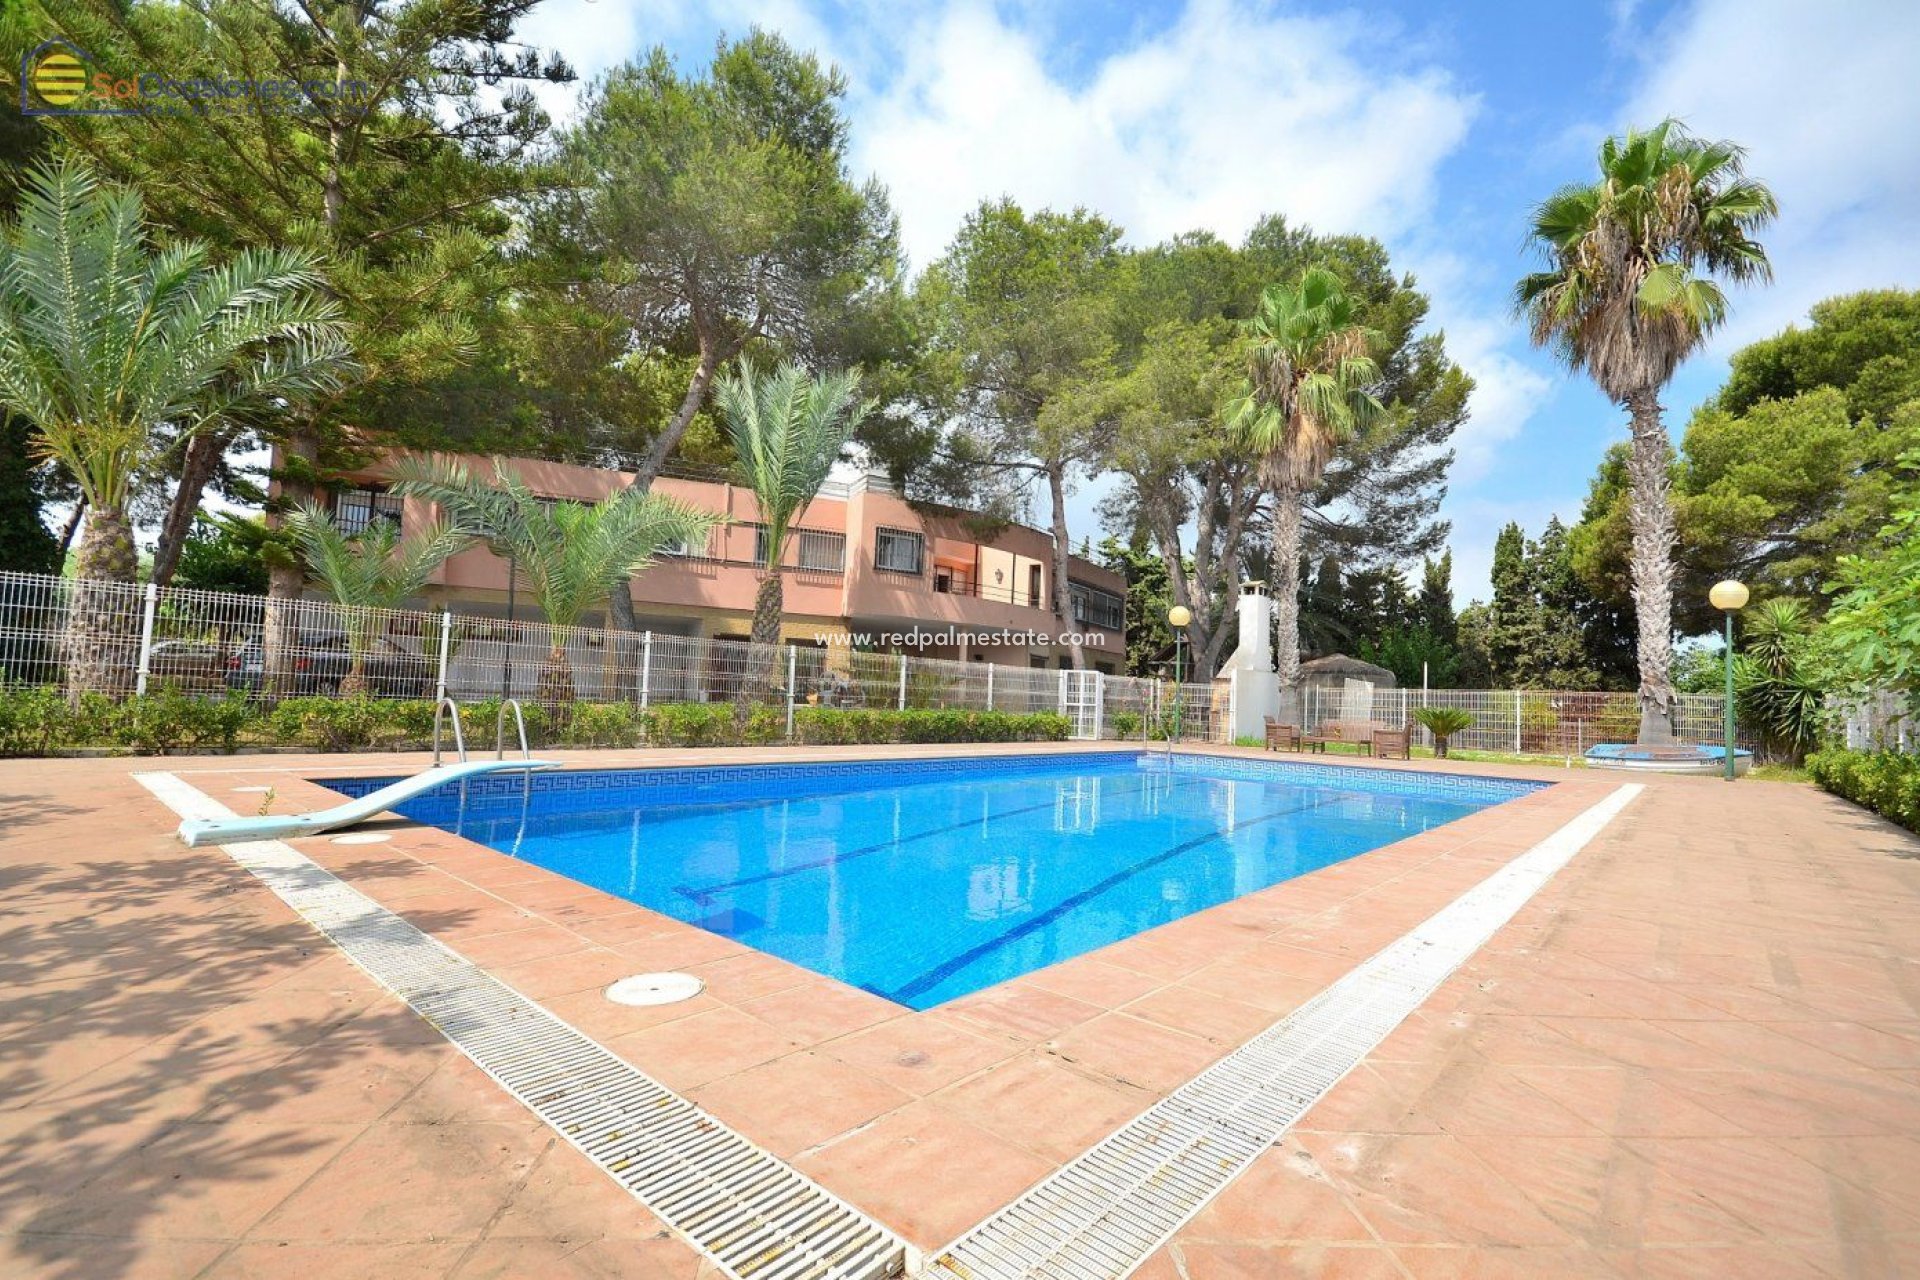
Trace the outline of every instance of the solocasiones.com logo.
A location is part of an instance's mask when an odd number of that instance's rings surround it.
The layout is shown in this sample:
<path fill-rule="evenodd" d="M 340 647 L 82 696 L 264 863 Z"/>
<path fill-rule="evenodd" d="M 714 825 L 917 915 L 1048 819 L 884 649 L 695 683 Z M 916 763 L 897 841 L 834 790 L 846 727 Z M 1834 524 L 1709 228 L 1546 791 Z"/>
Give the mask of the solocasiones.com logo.
<path fill-rule="evenodd" d="M 68 40 L 57 38 L 44 41 L 23 55 L 20 75 L 21 111 L 28 116 L 63 115 L 209 114 L 242 111 L 263 111 L 287 113 L 363 110 L 372 105 L 373 91 L 366 81 L 335 76 L 259 78 L 198 72 L 190 74 L 158 67 L 124 69 L 107 66 Z"/>

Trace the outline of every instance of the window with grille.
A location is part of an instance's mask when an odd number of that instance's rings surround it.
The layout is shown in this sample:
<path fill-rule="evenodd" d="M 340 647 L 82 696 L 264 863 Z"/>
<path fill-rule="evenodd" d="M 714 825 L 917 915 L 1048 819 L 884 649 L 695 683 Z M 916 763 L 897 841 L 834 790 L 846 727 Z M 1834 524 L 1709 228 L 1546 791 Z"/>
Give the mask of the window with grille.
<path fill-rule="evenodd" d="M 922 574 L 924 539 L 920 533 L 881 528 L 876 532 L 875 555 L 875 568 L 894 572 L 916 575 Z"/>
<path fill-rule="evenodd" d="M 335 491 L 333 498 L 333 516 L 337 527 L 346 535 L 353 536 L 362 533 L 376 520 L 388 522 L 398 530 L 402 522 L 403 499 L 376 487 Z"/>
<path fill-rule="evenodd" d="M 797 535 L 797 565 L 804 570 L 839 573 L 844 570 L 845 559 L 845 535 L 836 532 L 801 529 Z"/>

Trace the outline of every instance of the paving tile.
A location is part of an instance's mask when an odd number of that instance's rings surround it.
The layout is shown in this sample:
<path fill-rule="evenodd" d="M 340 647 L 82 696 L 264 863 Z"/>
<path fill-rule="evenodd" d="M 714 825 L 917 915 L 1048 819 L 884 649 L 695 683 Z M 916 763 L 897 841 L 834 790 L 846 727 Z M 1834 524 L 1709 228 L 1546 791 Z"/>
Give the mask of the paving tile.
<path fill-rule="evenodd" d="M 1221 1045 L 1120 1012 L 1095 1019 L 1059 1036 L 1050 1043 L 1053 1052 L 1084 1069 L 1128 1084 L 1159 1092 L 1166 1092 L 1191 1079 L 1221 1055 Z"/>
<path fill-rule="evenodd" d="M 978 1030 L 1030 1043 L 1051 1040 L 1072 1028 L 1101 1015 L 1103 1010 L 1098 1006 L 1017 981 L 999 985 L 945 1004 L 940 1011 L 946 1017 L 957 1019 Z"/>
<path fill-rule="evenodd" d="M 943 1245 L 1052 1171 L 1054 1163 L 967 1122 L 929 1100 L 919 1100 L 832 1144 L 804 1155 L 796 1161 L 798 1167 L 924 1249 Z"/>
<path fill-rule="evenodd" d="M 429 1125 L 382 1124 L 368 1130 L 254 1228 L 257 1236 L 299 1241 L 397 1242 L 424 1239 L 477 1239 L 508 1199 L 509 1190 L 558 1139 L 531 1117 L 521 1123 L 481 1122 Z"/>
<path fill-rule="evenodd" d="M 269 1240 L 238 1243 L 203 1274 L 206 1280 L 275 1280 L 294 1275 L 303 1280 L 387 1280 L 448 1274 L 471 1246 L 463 1242 L 439 1241 L 380 1243 L 320 1244 Z"/>
<path fill-rule="evenodd" d="M 1453 1243 L 1518 1245 L 1566 1245 L 1571 1235 L 1541 1212 L 1517 1187 L 1491 1170 L 1461 1140 L 1443 1135 L 1341 1135 L 1302 1132 L 1298 1141 L 1315 1163 L 1352 1202 L 1381 1239 L 1394 1243 Z"/>
<path fill-rule="evenodd" d="M 1177 984 L 1157 991 L 1127 1004 L 1123 1009 L 1127 1014 L 1215 1042 L 1227 1048 L 1234 1048 L 1278 1021 L 1273 1011 L 1243 1001 Z"/>
<path fill-rule="evenodd" d="M 1060 1163 L 1072 1159 L 1150 1106 L 1156 1097 L 1148 1091 L 1089 1076 L 1055 1059 L 1024 1055 L 989 1068 L 931 1096 L 937 1104 L 988 1131 Z"/>
<path fill-rule="evenodd" d="M 1006 1039 L 979 1034 L 937 1016 L 898 1018 L 836 1039 L 821 1047 L 823 1052 L 913 1095 L 923 1096 L 1002 1061 L 1021 1051 Z"/>
<path fill-rule="evenodd" d="M 688 1097 L 783 1159 L 825 1142 L 912 1101 L 912 1095 L 820 1053 L 793 1053 L 693 1090 Z"/>
<path fill-rule="evenodd" d="M 908 1010 L 869 993 L 816 977 L 807 983 L 740 1003 L 740 1008 L 805 1043 L 819 1043 L 906 1015 Z"/>
<path fill-rule="evenodd" d="M 803 1048 L 803 1041 L 745 1013 L 724 1006 L 612 1039 L 607 1046 L 631 1060 L 639 1069 L 673 1089 L 689 1089 L 753 1067 Z"/>

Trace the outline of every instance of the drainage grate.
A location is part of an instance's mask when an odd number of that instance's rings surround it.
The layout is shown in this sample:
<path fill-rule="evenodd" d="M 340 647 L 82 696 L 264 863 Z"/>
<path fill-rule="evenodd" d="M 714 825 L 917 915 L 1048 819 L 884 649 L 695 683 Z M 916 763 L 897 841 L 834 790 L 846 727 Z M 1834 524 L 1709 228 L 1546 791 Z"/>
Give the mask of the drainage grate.
<path fill-rule="evenodd" d="M 905 1269 L 905 1245 L 886 1229 L 393 913 L 283 842 L 267 841 L 224 846 L 231 857 L 264 882 L 378 982 L 400 996 L 491 1076 L 732 1276 L 745 1280 L 862 1280 L 900 1275 Z M 134 775 L 183 819 L 231 818 L 232 812 L 170 773 Z"/>
<path fill-rule="evenodd" d="M 1534 893 L 1643 789 L 1624 785 L 1334 983 L 1283 1020 L 1176 1091 L 934 1257 L 919 1275 L 944 1280 L 1114 1280 L 1128 1275 L 1275 1141 L 1523 906 Z"/>

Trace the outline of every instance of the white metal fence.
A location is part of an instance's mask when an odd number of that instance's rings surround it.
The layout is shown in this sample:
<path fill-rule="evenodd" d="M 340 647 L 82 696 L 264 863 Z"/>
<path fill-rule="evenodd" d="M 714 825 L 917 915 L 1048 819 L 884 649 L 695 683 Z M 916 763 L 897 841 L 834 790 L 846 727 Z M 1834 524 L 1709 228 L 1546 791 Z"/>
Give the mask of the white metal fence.
<path fill-rule="evenodd" d="M 1916 724 L 1915 708 L 1903 695 L 1884 691 L 1859 699 L 1836 703 L 1834 708 L 1841 726 L 1844 743 L 1849 749 L 1912 752 L 1920 752 L 1920 724 Z"/>
<path fill-rule="evenodd" d="M 510 696 L 551 709 L 568 702 L 630 702 L 645 708 L 675 703 L 755 702 L 793 712 L 806 707 L 1057 712 L 1068 716 L 1077 738 L 1158 738 L 1176 727 L 1182 740 L 1217 741 L 1227 730 L 1225 695 L 1218 687 L 1053 669 L 962 662 L 839 647 L 773 646 L 655 632 L 550 627 L 544 623 L 442 611 L 349 609 L 324 600 L 270 601 L 260 597 L 177 588 L 76 582 L 40 575 L 0 573 L 0 687 L 47 686 L 90 689 L 117 696 L 164 688 L 272 702 L 289 697 L 362 693 L 381 698 L 468 700 Z"/>
<path fill-rule="evenodd" d="M 1635 741 L 1639 728 L 1639 706 L 1637 693 L 1531 690 L 1482 690 L 1383 688 L 1367 686 L 1361 690 L 1309 688 L 1302 691 L 1303 728 L 1310 733 L 1327 721 L 1360 720 L 1401 726 L 1413 721 L 1413 712 L 1422 706 L 1455 708 L 1472 715 L 1472 725 L 1449 738 L 1452 748 L 1516 754 L 1577 756 L 1596 743 Z M 1724 735 L 1724 698 L 1719 695 L 1681 695 L 1676 698 L 1675 735 L 1684 742 L 1720 742 Z M 1431 747 L 1433 736 L 1416 722 L 1414 742 Z"/>
<path fill-rule="evenodd" d="M 572 700 L 639 704 L 754 702 L 792 712 L 807 707 L 1045 711 L 1067 715 L 1075 738 L 1163 738 L 1176 730 L 1183 740 L 1224 741 L 1232 723 L 1229 682 L 1187 683 L 814 646 L 769 646 L 656 632 L 551 627 L 543 623 L 444 611 L 351 609 L 318 599 L 274 603 L 260 597 L 178 588 L 76 582 L 42 575 L 0 573 L 0 686 L 78 685 L 118 696 L 162 687 L 262 700 L 359 692 L 385 698 L 474 700 L 506 695 L 550 709 Z M 1458 749 L 1575 756 L 1597 742 L 1632 741 L 1639 727 L 1634 693 L 1387 689 L 1361 685 L 1344 689 L 1304 689 L 1298 718 L 1308 733 L 1335 719 L 1406 725 L 1420 705 L 1458 707 L 1474 717 L 1451 741 Z M 1684 741 L 1717 741 L 1724 729 L 1720 696 L 1682 695 L 1676 728 Z M 1875 705 L 1860 723 L 1905 725 Z M 1416 727 L 1416 742 L 1431 746 L 1430 734 Z"/>

